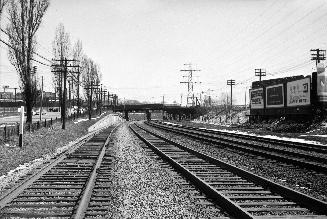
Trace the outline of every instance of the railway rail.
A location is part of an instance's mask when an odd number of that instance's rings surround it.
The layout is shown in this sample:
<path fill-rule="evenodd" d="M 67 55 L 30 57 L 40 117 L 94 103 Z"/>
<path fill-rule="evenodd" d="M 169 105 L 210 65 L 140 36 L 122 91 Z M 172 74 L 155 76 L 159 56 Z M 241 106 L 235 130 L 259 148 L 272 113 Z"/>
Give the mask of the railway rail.
<path fill-rule="evenodd" d="M 185 146 L 170 140 L 140 125 L 134 124 L 129 126 L 135 134 L 146 144 L 160 156 L 167 161 L 190 181 L 204 192 L 207 196 L 213 200 L 233 217 L 238 218 L 271 218 L 274 214 L 275 218 L 327 218 L 327 203 L 321 201 L 283 186 L 275 183 L 269 180 L 216 159 L 196 151 Z"/>
<path fill-rule="evenodd" d="M 327 173 L 327 146 L 321 145 L 302 143 L 298 143 L 287 141 L 265 138 L 257 136 L 249 136 L 242 134 L 230 133 L 207 129 L 180 125 L 165 124 L 158 122 L 146 122 L 148 125 L 171 132 L 189 137 L 195 139 L 212 143 L 222 146 L 269 158 L 317 171 L 324 173 Z"/>
<path fill-rule="evenodd" d="M 105 215 L 106 206 L 103 200 L 106 198 L 106 188 L 103 184 L 103 180 L 110 172 L 110 162 L 111 164 L 110 150 L 111 146 L 110 139 L 115 127 L 111 126 L 89 137 L 55 159 L 21 183 L 4 194 L 0 199 L 0 218 L 83 218 L 92 217 L 92 215 Z"/>

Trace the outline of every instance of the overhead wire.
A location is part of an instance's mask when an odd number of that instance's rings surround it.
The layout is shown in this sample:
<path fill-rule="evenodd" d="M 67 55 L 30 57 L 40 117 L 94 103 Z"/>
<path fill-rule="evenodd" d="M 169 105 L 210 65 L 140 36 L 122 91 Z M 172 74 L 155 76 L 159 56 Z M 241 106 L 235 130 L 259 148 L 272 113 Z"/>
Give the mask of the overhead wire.
<path fill-rule="evenodd" d="M 225 58 L 225 54 L 227 51 L 234 50 L 240 50 L 240 49 L 244 50 L 243 43 L 242 45 L 237 42 L 243 41 L 241 42 L 247 42 L 252 39 L 251 35 L 246 35 L 248 36 L 244 39 L 240 40 L 235 43 L 234 43 L 234 47 L 226 47 L 226 51 L 221 54 L 224 54 L 224 58 Z M 271 13 L 275 13 L 275 11 L 279 12 L 285 5 L 287 2 L 288 1 L 283 1 L 283 4 L 279 5 L 280 6 L 275 9 L 277 10 L 271 10 L 271 8 L 269 8 L 269 13 L 265 14 L 267 18 L 265 19 L 271 19 L 271 16 L 268 15 Z M 254 30 L 251 29 L 251 26 L 255 26 L 255 23 L 251 23 L 251 25 L 247 26 L 247 29 L 245 29 L 249 32 Z M 233 60 L 237 59 L 243 56 L 241 55 L 240 55 L 235 58 L 236 57 L 229 57 L 234 59 L 230 62 L 234 62 Z M 240 36 L 241 34 L 242 33 L 238 33 L 237 36 Z M 231 41 L 229 38 L 229 42 L 235 42 L 236 41 Z M 275 3 L 279 2 L 277 1 L 273 2 Z M 270 23 L 268 22 L 263 22 L 266 23 Z M 271 4 L 274 5 L 276 4 Z M 263 18 L 262 20 L 264 20 Z M 258 36 L 260 36 L 259 34 Z M 247 45 L 249 45 L 248 43 Z"/>
<path fill-rule="evenodd" d="M 291 30 L 292 27 L 303 20 L 305 18 L 311 14 L 315 11 L 321 8 L 325 3 L 322 4 L 315 8 L 311 10 L 299 19 L 298 19 L 290 25 L 289 25 L 283 29 L 281 30 L 283 31 L 278 32 L 277 36 L 278 35 L 279 35 L 284 32 Z M 244 54 L 241 54 L 237 57 L 243 57 Z M 322 17 L 326 15 L 326 13 L 325 13 L 319 17 Z M 268 40 L 265 40 L 265 42 L 270 42 L 269 38 Z M 248 42 L 247 47 L 251 44 L 251 45 L 253 44 L 249 43 Z M 247 55 L 251 52 L 249 51 L 248 50 Z M 258 35 L 257 37 L 254 39 L 258 39 Z M 253 41 L 252 39 L 251 43 Z M 264 44 L 267 45 L 267 43 Z M 274 37 L 275 39 L 275 34 Z M 243 50 L 244 52 L 244 47 Z M 251 51 L 252 53 L 252 50 Z"/>
<path fill-rule="evenodd" d="M 40 64 L 51 67 L 51 65 L 47 64 L 44 63 L 33 58 L 30 59 Z M 0 38 L 0 42 L 4 43 L 6 45 L 12 49 L 15 50 L 15 48 L 14 48 L 9 44 L 1 39 Z M 22 53 L 19 51 L 18 51 L 18 52 Z"/>
<path fill-rule="evenodd" d="M 51 63 L 54 63 L 51 60 L 46 58 L 38 53 L 34 51 L 32 53 L 47 61 Z M 8 43 L 4 41 L 1 39 L 0 39 L 2 43 L 6 44 L 7 46 L 16 51 L 17 51 L 16 48 L 15 48 Z M 48 66 L 52 67 L 50 66 L 52 65 L 47 65 L 47 64 L 40 62 L 42 61 L 35 60 L 33 57 L 32 60 L 40 64 Z M 1 28 L 0 29 L 3 33 L 5 33 L 9 38 L 9 34 Z M 17 52 L 21 53 L 20 51 Z"/>

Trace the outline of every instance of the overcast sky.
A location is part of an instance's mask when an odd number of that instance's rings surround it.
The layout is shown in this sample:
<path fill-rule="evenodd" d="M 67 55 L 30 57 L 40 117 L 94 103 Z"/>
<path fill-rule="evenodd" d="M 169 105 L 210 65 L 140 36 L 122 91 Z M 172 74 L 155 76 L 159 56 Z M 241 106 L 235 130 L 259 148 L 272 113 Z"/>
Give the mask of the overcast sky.
<path fill-rule="evenodd" d="M 230 88 L 226 84 L 227 79 L 236 79 L 233 94 L 239 104 L 244 104 L 244 94 L 254 79 L 254 68 L 264 68 L 268 71 L 266 79 L 296 75 L 309 75 L 316 65 L 311 60 L 310 49 L 327 49 L 327 0 L 181 0 L 52 0 L 37 35 L 39 44 L 38 52 L 47 58 L 52 59 L 51 44 L 54 38 L 55 30 L 59 23 L 63 23 L 72 40 L 81 39 L 85 53 L 99 64 L 103 77 L 103 84 L 122 98 L 155 101 L 160 102 L 163 94 L 167 102 L 180 101 L 180 94 L 186 97 L 187 86 L 181 83 L 184 74 L 179 70 L 185 68 L 184 63 L 192 63 L 195 69 L 200 69 L 195 80 L 203 83 L 194 85 L 195 93 L 212 89 L 211 96 L 218 96 L 223 92 L 229 92 Z M 0 86 L 7 85 L 13 87 L 18 86 L 18 77 L 7 58 L 7 47 L 0 43 Z M 39 74 L 46 77 L 46 91 L 52 91 L 50 68 L 38 65 Z M 7 19 L 4 13 L 2 27 L 4 27 Z M 1 38 L 6 40 L 6 36 L 2 33 Z M 40 57 L 34 57 L 41 61 Z"/>

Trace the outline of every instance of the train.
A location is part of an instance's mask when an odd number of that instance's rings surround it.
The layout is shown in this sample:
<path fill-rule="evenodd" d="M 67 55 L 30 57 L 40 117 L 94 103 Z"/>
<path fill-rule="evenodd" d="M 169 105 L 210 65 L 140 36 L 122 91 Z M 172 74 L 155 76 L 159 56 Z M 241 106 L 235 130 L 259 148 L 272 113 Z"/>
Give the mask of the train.
<path fill-rule="evenodd" d="M 309 118 L 313 116 L 317 108 L 323 109 L 327 109 L 327 74 L 323 65 L 317 65 L 317 72 L 314 72 L 310 75 L 305 76 L 303 75 L 265 80 L 252 82 L 252 86 L 249 91 L 250 103 L 250 118 L 252 121 L 280 117 L 300 117 L 302 118 L 307 117 Z"/>

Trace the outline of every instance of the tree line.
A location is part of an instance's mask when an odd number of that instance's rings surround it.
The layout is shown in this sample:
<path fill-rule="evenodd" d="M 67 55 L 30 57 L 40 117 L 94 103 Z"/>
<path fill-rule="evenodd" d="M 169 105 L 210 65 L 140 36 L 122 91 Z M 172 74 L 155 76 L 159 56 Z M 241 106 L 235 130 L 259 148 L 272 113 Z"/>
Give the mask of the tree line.
<path fill-rule="evenodd" d="M 1 22 L 1 15 L 7 11 L 8 21 L 6 27 L 0 30 L 8 36 L 8 42 L 0 41 L 8 45 L 8 58 L 10 62 L 14 67 L 19 77 L 19 84 L 26 107 L 27 118 L 26 122 L 31 123 L 33 106 L 35 105 L 37 96 L 33 94 L 40 92 L 39 91 L 40 84 L 35 75 L 36 70 L 32 64 L 40 62 L 35 58 L 38 56 L 53 63 L 51 60 L 45 58 L 36 52 L 38 45 L 36 35 L 45 14 L 50 5 L 50 0 L 0 0 L 0 24 Z M 62 60 L 66 59 L 75 60 L 74 66 L 79 66 L 71 69 L 76 72 L 80 72 L 81 79 L 76 81 L 77 77 L 71 74 L 69 79 L 73 89 L 70 91 L 74 94 L 82 87 L 86 87 L 93 83 L 100 84 L 101 78 L 100 66 L 84 53 L 81 39 L 72 43 L 68 31 L 67 33 L 64 26 L 61 22 L 55 30 L 55 34 L 52 45 L 53 60 Z M 53 72 L 53 84 L 60 100 L 64 98 L 62 89 L 63 77 Z M 85 89 L 83 92 L 85 96 L 89 97 L 89 90 Z"/>

